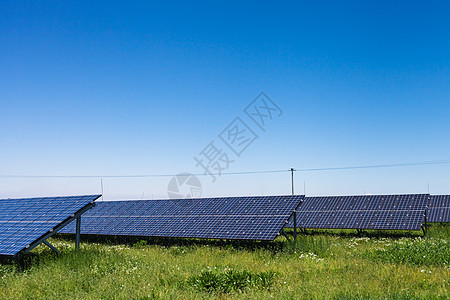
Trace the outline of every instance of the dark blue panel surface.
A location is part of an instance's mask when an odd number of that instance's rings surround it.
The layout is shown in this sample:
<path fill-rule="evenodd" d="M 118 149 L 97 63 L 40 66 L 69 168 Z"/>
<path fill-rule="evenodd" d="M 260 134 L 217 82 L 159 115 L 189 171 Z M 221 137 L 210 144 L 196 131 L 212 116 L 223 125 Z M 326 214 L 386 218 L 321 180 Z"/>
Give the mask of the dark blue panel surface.
<path fill-rule="evenodd" d="M 100 195 L 90 195 L 86 196 L 57 197 L 35 198 L 11 199 L 0 199 L 0 255 L 14 255 L 26 248 L 59 225 L 71 216 L 100 197 Z"/>
<path fill-rule="evenodd" d="M 409 194 L 407 195 L 381 195 L 347 196 L 311 197 L 305 197 L 303 202 L 297 211 L 297 227 L 302 228 L 354 229 L 378 229 L 401 230 L 420 230 L 424 219 L 425 210 L 429 195 L 423 194 Z M 293 227 L 293 218 L 291 217 L 286 227 Z"/>
<path fill-rule="evenodd" d="M 427 222 L 443 222 L 447 223 L 450 222 L 450 195 L 432 195 L 428 204 L 427 213 Z"/>
<path fill-rule="evenodd" d="M 141 236 L 179 237 L 200 238 L 272 240 L 277 236 L 292 213 L 302 200 L 304 196 L 265 196 L 263 197 L 232 197 L 165 200 L 115 201 L 98 202 L 97 206 L 84 214 L 81 231 L 82 234 Z M 75 221 L 60 232 L 75 233 Z"/>

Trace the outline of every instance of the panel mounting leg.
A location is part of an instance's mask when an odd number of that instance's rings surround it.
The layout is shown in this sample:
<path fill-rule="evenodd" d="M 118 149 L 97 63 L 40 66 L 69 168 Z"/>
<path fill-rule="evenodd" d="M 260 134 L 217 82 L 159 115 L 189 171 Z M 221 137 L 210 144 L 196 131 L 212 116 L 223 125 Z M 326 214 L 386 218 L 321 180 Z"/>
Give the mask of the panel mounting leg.
<path fill-rule="evenodd" d="M 284 230 L 285 229 L 281 229 L 280 233 L 284 236 L 285 236 L 286 239 L 290 242 L 292 242 Z"/>
<path fill-rule="evenodd" d="M 426 211 L 425 209 L 424 218 L 424 223 L 421 228 L 422 228 L 423 232 L 424 232 L 424 236 L 426 235 L 427 229 L 427 218 Z"/>
<path fill-rule="evenodd" d="M 46 241 L 42 242 L 46 245 L 57 254 L 59 255 L 60 253 L 57 249 L 48 242 Z"/>
<path fill-rule="evenodd" d="M 81 223 L 81 216 L 80 216 L 76 218 L 76 233 L 75 246 L 77 252 L 79 249 L 80 239 Z"/>
<path fill-rule="evenodd" d="M 297 224 L 296 211 L 294 211 L 293 218 L 294 228 L 294 232 L 293 236 L 294 238 L 294 242 L 296 241 L 297 237 Z"/>
<path fill-rule="evenodd" d="M 124 244 L 127 244 L 127 237 L 125 236 L 117 235 L 119 236 L 115 236 L 117 237 L 122 241 L 123 241 Z"/>

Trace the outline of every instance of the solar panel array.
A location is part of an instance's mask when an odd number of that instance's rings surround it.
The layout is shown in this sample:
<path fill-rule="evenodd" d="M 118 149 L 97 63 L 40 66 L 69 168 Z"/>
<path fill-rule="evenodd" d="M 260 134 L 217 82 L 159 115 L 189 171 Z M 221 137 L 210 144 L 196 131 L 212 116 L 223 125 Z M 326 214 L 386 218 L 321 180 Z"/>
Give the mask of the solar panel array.
<path fill-rule="evenodd" d="M 351 229 L 374 229 L 405 230 L 420 230 L 423 220 L 429 195 L 423 194 L 416 194 L 412 195 L 390 195 L 346 196 L 310 197 L 305 197 L 303 202 L 297 211 L 297 228 L 303 228 Z M 291 217 L 286 227 L 294 227 L 293 221 L 293 217 Z"/>
<path fill-rule="evenodd" d="M 50 231 L 54 230 L 61 223 L 97 199 L 101 195 L 93 195 L 91 196 L 55 197 L 39 198 L 7 199 L 0 199 L 0 255 L 15 255 L 43 236 Z"/>
<path fill-rule="evenodd" d="M 277 236 L 287 220 L 302 200 L 304 196 L 266 196 L 262 197 L 241 197 L 159 200 L 110 201 L 100 202 L 92 209 L 84 214 L 81 229 L 81 234 L 131 236 L 150 236 L 196 238 L 225 239 L 271 240 Z M 75 224 L 73 222 L 60 232 L 75 233 Z"/>
<path fill-rule="evenodd" d="M 430 201 L 428 202 L 427 215 L 427 222 L 450 222 L 450 195 L 432 195 Z"/>

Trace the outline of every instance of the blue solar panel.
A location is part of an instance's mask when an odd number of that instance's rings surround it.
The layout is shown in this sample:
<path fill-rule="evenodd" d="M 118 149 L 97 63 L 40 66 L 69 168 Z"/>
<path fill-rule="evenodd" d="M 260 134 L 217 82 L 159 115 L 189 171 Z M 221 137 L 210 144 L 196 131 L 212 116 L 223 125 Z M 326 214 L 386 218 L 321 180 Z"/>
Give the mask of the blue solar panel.
<path fill-rule="evenodd" d="M 427 222 L 441 222 L 446 223 L 450 222 L 450 195 L 432 195 L 428 204 L 427 211 Z"/>
<path fill-rule="evenodd" d="M 0 255 L 15 255 L 27 247 L 47 233 L 53 231 L 61 223 L 97 199 L 101 195 L 92 195 L 88 196 L 57 197 L 35 198 L 13 199 L 0 199 Z"/>
<path fill-rule="evenodd" d="M 305 197 L 303 202 L 297 211 L 297 228 L 303 228 L 351 229 L 378 229 L 401 230 L 420 230 L 424 219 L 426 204 L 430 195 L 422 194 L 417 194 L 413 195 L 380 195 L 358 196 L 340 196 L 318 197 Z M 286 227 L 294 227 L 293 221 L 293 217 L 291 217 Z"/>
<path fill-rule="evenodd" d="M 265 196 L 263 197 L 235 197 L 164 200 L 113 201 L 98 202 L 96 207 L 84 214 L 81 229 L 81 234 L 140 236 L 179 237 L 190 238 L 231 239 L 274 240 L 292 213 L 302 200 L 304 196 Z M 71 223 L 60 232 L 75 233 L 75 224 Z"/>

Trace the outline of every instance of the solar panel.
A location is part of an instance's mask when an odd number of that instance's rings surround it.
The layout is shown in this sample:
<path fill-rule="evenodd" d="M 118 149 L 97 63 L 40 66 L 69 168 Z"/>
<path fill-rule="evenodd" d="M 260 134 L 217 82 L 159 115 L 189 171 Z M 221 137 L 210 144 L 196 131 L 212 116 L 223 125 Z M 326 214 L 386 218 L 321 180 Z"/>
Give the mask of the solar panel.
<path fill-rule="evenodd" d="M 66 221 L 70 220 L 90 207 L 93 203 L 101 195 L 90 195 L 86 196 L 57 197 L 35 198 L 11 199 L 0 199 L 0 255 L 15 255 L 25 249 L 30 250 L 58 231 Z"/>
<path fill-rule="evenodd" d="M 302 200 L 304 196 L 264 196 L 262 197 L 240 197 L 156 200 L 112 201 L 100 202 L 83 216 L 83 223 L 81 227 L 81 234 L 132 236 L 148 236 L 194 238 L 228 239 L 265 240 L 274 240 L 292 213 Z M 75 233 L 75 224 L 73 222 L 60 232 Z"/>
<path fill-rule="evenodd" d="M 423 222 L 427 201 L 430 195 L 422 194 L 415 194 L 413 195 L 377 195 L 353 196 L 305 197 L 303 202 L 297 211 L 296 217 L 298 228 L 315 228 L 338 229 L 378 229 L 401 230 L 420 230 Z M 286 227 L 294 227 L 293 221 L 293 217 L 291 217 Z"/>
<path fill-rule="evenodd" d="M 450 222 L 450 195 L 432 195 L 428 203 L 427 212 L 427 222 Z"/>

